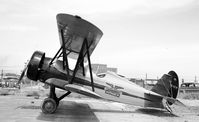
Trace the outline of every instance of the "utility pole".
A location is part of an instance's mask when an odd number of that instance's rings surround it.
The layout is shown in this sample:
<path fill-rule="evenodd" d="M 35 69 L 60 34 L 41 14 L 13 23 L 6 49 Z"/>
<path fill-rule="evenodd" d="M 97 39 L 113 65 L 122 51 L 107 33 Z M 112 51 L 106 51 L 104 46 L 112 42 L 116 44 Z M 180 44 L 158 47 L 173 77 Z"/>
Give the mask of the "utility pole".
<path fill-rule="evenodd" d="M 197 76 L 195 76 L 195 79 L 194 81 L 196 84 L 197 80 Z"/>
<path fill-rule="evenodd" d="M 184 79 L 182 79 L 182 83 L 184 83 Z"/>
<path fill-rule="evenodd" d="M 2 68 L 1 75 L 1 83 L 3 79 L 3 70 Z"/>
<path fill-rule="evenodd" d="M 145 83 L 143 84 L 146 84 L 147 80 L 147 74 L 146 72 Z"/>

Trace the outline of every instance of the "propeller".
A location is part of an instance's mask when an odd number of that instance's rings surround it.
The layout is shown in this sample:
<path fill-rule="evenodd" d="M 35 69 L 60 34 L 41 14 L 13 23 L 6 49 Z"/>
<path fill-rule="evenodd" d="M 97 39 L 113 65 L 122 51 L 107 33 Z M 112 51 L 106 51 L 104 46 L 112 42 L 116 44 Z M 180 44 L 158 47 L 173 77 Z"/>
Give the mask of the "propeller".
<path fill-rule="evenodd" d="M 23 78 L 25 74 L 27 69 L 28 69 L 28 65 L 26 65 L 21 74 L 17 83 L 18 84 L 20 84 L 22 79 L 23 79 Z M 26 63 L 29 64 L 29 63 L 30 62 Z"/>
<path fill-rule="evenodd" d="M 24 76 L 27 69 L 27 67 L 25 67 L 20 76 L 19 81 L 18 79 L 18 84 L 20 84 L 22 79 L 23 79 Z"/>

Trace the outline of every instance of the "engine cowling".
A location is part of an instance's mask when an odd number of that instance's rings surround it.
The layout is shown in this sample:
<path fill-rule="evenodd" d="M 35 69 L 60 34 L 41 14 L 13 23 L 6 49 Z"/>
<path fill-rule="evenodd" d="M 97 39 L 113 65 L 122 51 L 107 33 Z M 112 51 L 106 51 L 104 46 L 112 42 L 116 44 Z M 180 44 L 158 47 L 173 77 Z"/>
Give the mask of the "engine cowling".
<path fill-rule="evenodd" d="M 40 51 L 35 51 L 32 56 L 27 67 L 28 67 L 27 72 L 27 77 L 32 80 L 37 81 L 38 79 L 39 69 L 41 68 L 44 61 L 45 55 L 45 53 Z"/>

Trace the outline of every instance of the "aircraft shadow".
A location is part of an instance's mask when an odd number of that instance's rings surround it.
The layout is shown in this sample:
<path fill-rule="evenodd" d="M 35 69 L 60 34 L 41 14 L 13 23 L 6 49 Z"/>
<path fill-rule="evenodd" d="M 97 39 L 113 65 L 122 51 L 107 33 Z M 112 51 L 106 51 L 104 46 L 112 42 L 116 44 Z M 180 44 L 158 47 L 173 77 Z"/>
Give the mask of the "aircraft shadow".
<path fill-rule="evenodd" d="M 95 112 L 100 112 L 107 113 L 105 112 L 112 113 L 133 113 L 139 113 L 144 114 L 161 117 L 177 117 L 177 116 L 166 111 L 162 110 L 153 109 L 145 108 L 137 108 L 134 110 L 127 110 L 129 111 L 124 110 L 120 110 L 102 109 L 94 109 L 90 108 L 88 104 L 84 103 L 79 103 L 71 101 L 66 101 L 68 102 L 62 101 L 61 101 L 59 106 L 57 110 L 54 114 L 44 114 L 41 112 L 39 116 L 37 118 L 38 120 L 51 121 L 64 121 L 77 122 L 81 121 L 82 122 L 98 122 L 100 121 L 94 113 Z"/>
<path fill-rule="evenodd" d="M 138 109 L 134 112 L 141 113 L 151 115 L 161 117 L 179 117 L 177 115 L 173 114 L 172 114 L 169 112 L 165 110 L 152 109 L 148 108 L 140 108 Z"/>
<path fill-rule="evenodd" d="M 92 110 L 88 105 L 88 104 L 72 102 L 73 101 L 68 101 L 66 102 L 60 102 L 60 104 L 57 110 L 54 114 L 44 114 L 41 112 L 39 116 L 37 118 L 38 120 L 51 121 L 60 121 L 77 122 L 99 122 L 98 118 L 97 118 Z"/>
<path fill-rule="evenodd" d="M 93 112 L 103 112 L 118 113 L 138 113 L 151 115 L 161 117 L 177 117 L 177 116 L 166 111 L 162 110 L 151 109 L 145 108 L 140 108 L 138 109 L 133 110 L 135 111 L 120 110 L 115 110 L 101 109 L 92 109 Z"/>
<path fill-rule="evenodd" d="M 107 113 L 105 112 L 110 113 L 136 113 L 134 111 L 130 111 L 122 110 L 115 110 L 101 109 L 90 109 L 94 112 L 102 112 Z"/>

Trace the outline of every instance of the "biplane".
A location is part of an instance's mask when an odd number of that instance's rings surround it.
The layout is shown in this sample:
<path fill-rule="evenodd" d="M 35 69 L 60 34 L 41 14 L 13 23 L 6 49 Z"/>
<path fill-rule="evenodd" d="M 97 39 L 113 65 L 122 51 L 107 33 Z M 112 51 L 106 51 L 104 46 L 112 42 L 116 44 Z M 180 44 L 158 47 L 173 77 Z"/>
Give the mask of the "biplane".
<path fill-rule="evenodd" d="M 171 71 L 167 74 L 164 74 L 161 79 L 159 79 L 155 86 L 150 90 L 141 87 L 130 81 L 126 78 L 112 72 L 97 73 L 93 73 L 92 68 L 90 56 L 96 47 L 102 36 L 103 32 L 99 28 L 87 21 L 78 16 L 76 16 L 65 14 L 58 14 L 56 17 L 57 21 L 58 31 L 60 39 L 60 47 L 54 57 L 45 57 L 45 53 L 40 51 L 35 51 L 32 56 L 27 66 L 22 73 L 20 80 L 23 78 L 25 71 L 28 78 L 34 81 L 39 81 L 50 86 L 50 92 L 48 98 L 44 99 L 44 100 L 41 106 L 42 113 L 54 113 L 58 106 L 60 101 L 67 96 L 72 92 L 82 94 L 93 98 L 100 99 L 104 99 L 138 106 L 145 107 L 165 109 L 171 111 L 172 111 L 169 106 L 179 101 L 176 99 L 177 95 L 179 86 L 179 82 L 177 74 L 173 71 Z M 57 88 L 67 91 L 61 96 L 57 98 L 56 91 Z M 75 64 L 74 69 L 71 69 L 69 59 L 75 60 Z"/>

